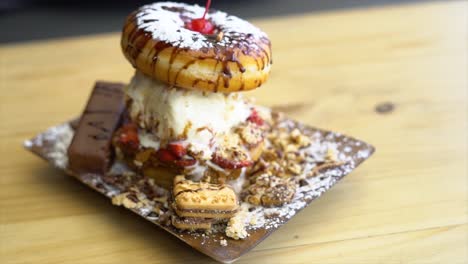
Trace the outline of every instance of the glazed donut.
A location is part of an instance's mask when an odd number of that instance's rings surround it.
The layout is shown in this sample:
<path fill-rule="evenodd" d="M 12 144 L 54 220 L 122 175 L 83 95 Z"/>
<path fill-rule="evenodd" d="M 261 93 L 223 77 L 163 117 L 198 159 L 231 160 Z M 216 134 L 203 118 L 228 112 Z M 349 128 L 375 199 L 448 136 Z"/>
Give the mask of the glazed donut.
<path fill-rule="evenodd" d="M 207 14 L 207 18 L 215 27 L 213 35 L 206 35 L 186 28 L 187 23 L 202 16 L 205 8 L 179 3 L 161 2 L 143 6 L 131 14 L 127 19 L 122 33 L 121 46 L 125 56 L 136 69 L 154 78 L 178 87 L 213 92 L 234 92 L 255 89 L 264 83 L 269 75 L 271 63 L 271 44 L 266 34 L 256 27 L 246 21 L 219 11 L 210 10 Z"/>

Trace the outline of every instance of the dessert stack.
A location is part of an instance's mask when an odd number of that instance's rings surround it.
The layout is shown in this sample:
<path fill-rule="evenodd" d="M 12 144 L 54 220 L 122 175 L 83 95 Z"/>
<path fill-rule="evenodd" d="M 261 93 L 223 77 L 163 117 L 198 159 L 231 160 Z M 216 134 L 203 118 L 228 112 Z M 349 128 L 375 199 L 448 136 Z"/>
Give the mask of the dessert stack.
<path fill-rule="evenodd" d="M 123 206 L 157 225 L 202 252 L 220 261 L 231 262 L 252 248 L 349 173 L 373 153 L 374 148 L 369 144 L 341 134 L 309 127 L 270 109 L 256 105 L 244 98 L 242 92 L 258 88 L 267 80 L 271 66 L 271 44 L 266 34 L 251 24 L 239 18 L 209 8 L 209 0 L 205 8 L 178 3 L 162 2 L 143 6 L 128 16 L 123 30 L 121 44 L 124 55 L 136 70 L 129 84 L 98 81 L 80 118 L 54 127 L 25 142 L 27 148 L 112 200 L 113 204 Z"/>
<path fill-rule="evenodd" d="M 208 1 L 206 8 L 176 3 L 158 3 L 142 7 L 128 17 L 124 27 L 121 42 L 124 55 L 136 69 L 134 77 L 124 90 L 127 106 L 123 123 L 112 139 L 118 158 L 143 175 L 154 179 L 157 184 L 168 189 L 173 188 L 175 214 L 172 223 L 179 229 L 209 229 L 213 223 L 230 219 L 238 208 L 238 197 L 245 182 L 245 176 L 262 154 L 264 146 L 264 135 L 268 127 L 264 120 L 270 118 L 270 113 L 254 106 L 242 96 L 242 91 L 255 89 L 266 81 L 271 67 L 271 44 L 266 34 L 248 22 L 222 12 L 210 10 Z"/>

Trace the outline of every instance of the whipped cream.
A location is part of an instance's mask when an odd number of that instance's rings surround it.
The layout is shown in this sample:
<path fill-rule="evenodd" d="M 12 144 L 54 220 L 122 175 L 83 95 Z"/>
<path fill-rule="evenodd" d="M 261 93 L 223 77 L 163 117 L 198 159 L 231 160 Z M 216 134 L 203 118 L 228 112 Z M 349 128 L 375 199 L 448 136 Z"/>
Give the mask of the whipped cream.
<path fill-rule="evenodd" d="M 140 136 L 144 134 L 144 144 L 148 146 L 159 146 L 159 144 L 151 141 L 169 142 L 174 141 L 187 141 L 194 152 L 203 153 L 203 157 L 210 158 L 212 153 L 212 148 L 217 138 L 221 135 L 229 132 L 231 128 L 246 120 L 251 113 L 251 105 L 238 93 L 225 94 L 221 93 L 211 93 L 177 88 L 153 79 L 136 70 L 135 75 L 125 90 L 128 97 L 132 99 L 129 109 L 131 118 L 138 123 L 141 128 L 148 132 L 140 132 Z M 150 132 L 153 136 L 145 135 Z"/>

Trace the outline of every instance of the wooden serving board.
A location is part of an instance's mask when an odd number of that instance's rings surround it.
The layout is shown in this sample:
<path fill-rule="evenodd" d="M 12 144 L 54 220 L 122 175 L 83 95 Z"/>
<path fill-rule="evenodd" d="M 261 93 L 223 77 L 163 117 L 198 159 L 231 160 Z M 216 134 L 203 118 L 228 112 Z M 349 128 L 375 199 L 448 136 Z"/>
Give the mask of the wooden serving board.
<path fill-rule="evenodd" d="M 380 8 L 342 10 L 252 21 L 268 33 L 272 40 L 274 62 L 270 79 L 263 87 L 246 95 L 256 97 L 258 104 L 279 108 L 295 119 L 307 124 L 355 136 L 375 145 L 378 151 L 371 161 L 360 167 L 247 254 L 235 263 L 383 263 L 468 263 L 468 229 L 467 136 L 467 1 L 433 1 L 422 4 L 393 5 Z M 0 263 L 210 263 L 210 259 L 186 246 L 173 236 L 123 209 L 117 209 L 100 195 L 25 151 L 21 143 L 49 127 L 80 113 L 96 78 L 127 82 L 134 73 L 119 49 L 119 33 L 112 34 L 0 46 L 0 187 Z"/>

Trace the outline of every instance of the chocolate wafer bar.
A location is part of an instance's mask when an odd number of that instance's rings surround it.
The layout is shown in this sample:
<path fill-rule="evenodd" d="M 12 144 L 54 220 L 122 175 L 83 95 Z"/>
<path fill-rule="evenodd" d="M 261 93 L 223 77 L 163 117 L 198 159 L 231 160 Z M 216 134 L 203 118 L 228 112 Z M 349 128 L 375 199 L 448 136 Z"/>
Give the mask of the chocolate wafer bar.
<path fill-rule="evenodd" d="M 173 187 L 174 202 L 173 206 L 177 214 L 182 217 L 209 218 L 223 219 L 232 217 L 237 212 L 238 204 L 237 198 L 235 192 L 229 185 L 223 184 L 214 184 L 203 182 L 194 182 L 190 180 L 186 180 L 184 176 L 180 175 L 174 178 L 174 189 Z"/>
<path fill-rule="evenodd" d="M 119 123 L 125 106 L 124 101 L 123 84 L 118 83 L 100 82 L 96 82 L 92 93 L 84 110 L 75 132 L 75 134 L 68 150 L 69 164 L 69 169 L 78 173 L 98 173 L 103 174 L 108 169 L 112 156 L 111 141 L 112 135 Z"/>

